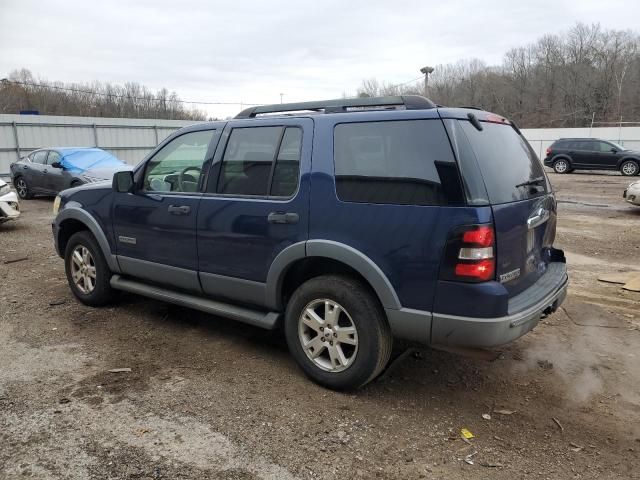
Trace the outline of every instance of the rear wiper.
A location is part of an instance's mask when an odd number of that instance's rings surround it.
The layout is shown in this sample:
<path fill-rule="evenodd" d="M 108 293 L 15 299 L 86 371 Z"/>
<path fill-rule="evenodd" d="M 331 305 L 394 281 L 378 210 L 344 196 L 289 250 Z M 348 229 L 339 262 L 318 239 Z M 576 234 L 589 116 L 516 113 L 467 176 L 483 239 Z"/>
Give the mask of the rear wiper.
<path fill-rule="evenodd" d="M 529 186 L 538 185 L 545 182 L 545 177 L 541 176 L 540 176 L 519 184 L 515 185 L 516 189 L 518 187 Z"/>

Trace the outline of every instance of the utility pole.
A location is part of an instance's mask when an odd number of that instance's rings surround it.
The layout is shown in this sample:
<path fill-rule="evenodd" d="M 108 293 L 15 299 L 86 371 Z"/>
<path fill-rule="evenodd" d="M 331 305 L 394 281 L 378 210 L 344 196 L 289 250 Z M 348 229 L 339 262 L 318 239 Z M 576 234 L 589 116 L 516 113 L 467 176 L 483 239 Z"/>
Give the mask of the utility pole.
<path fill-rule="evenodd" d="M 280 101 L 281 105 L 283 103 L 283 99 L 284 93 L 280 93 Z"/>
<path fill-rule="evenodd" d="M 426 66 L 422 68 L 419 71 L 425 75 L 424 84 L 424 96 L 428 98 L 428 80 L 429 74 L 430 74 L 434 71 L 434 67 Z"/>

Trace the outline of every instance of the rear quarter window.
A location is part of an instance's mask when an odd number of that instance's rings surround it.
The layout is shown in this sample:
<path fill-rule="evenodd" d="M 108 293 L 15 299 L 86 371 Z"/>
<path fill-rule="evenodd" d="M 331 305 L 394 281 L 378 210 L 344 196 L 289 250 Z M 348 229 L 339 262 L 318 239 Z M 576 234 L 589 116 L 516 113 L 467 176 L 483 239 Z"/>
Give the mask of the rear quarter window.
<path fill-rule="evenodd" d="M 334 133 L 334 152 L 336 191 L 339 199 L 346 202 L 412 205 L 457 205 L 465 203 L 457 167 L 442 121 L 435 120 L 413 120 L 347 123 L 336 125 Z"/>

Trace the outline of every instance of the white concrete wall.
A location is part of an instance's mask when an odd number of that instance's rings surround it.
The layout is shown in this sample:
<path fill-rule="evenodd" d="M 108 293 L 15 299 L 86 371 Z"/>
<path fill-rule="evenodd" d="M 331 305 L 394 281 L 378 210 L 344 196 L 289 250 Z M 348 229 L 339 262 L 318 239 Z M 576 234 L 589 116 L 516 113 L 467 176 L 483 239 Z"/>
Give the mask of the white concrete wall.
<path fill-rule="evenodd" d="M 586 128 L 541 129 L 522 129 L 522 133 L 529 142 L 538 155 L 542 160 L 546 155 L 546 148 L 550 146 L 555 140 L 562 138 L 596 138 L 615 142 L 629 149 L 640 150 L 640 127 L 600 127 L 592 129 Z"/>
<path fill-rule="evenodd" d="M 192 121 L 149 119 L 133 119 L 28 115 L 14 115 L 0 114 L 0 176 L 8 176 L 10 164 L 35 149 L 43 147 L 74 147 L 97 146 L 108 151 L 129 164 L 137 163 L 160 142 L 174 131 L 184 126 L 196 123 Z"/>

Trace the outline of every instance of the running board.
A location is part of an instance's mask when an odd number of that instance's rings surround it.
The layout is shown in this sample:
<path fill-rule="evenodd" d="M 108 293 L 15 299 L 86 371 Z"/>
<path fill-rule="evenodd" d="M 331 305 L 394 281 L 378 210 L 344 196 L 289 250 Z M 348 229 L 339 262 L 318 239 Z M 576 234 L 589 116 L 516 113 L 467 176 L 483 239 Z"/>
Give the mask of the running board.
<path fill-rule="evenodd" d="M 112 288 L 133 293 L 185 307 L 191 308 L 211 314 L 220 316 L 270 330 L 276 329 L 280 320 L 281 314 L 274 312 L 265 312 L 237 306 L 189 294 L 179 292 L 129 279 L 116 274 L 111 277 L 110 284 Z"/>

